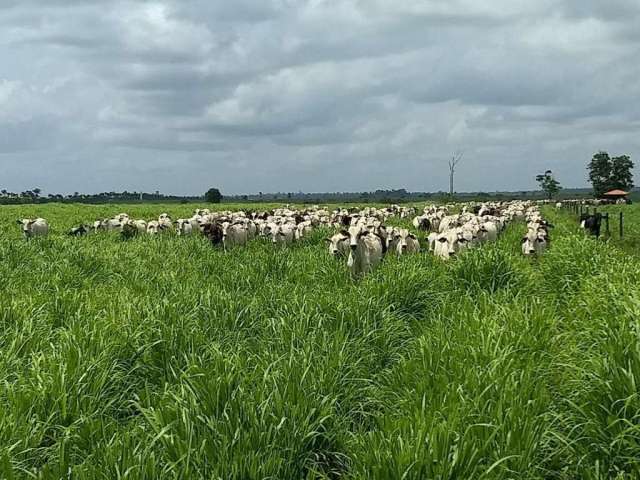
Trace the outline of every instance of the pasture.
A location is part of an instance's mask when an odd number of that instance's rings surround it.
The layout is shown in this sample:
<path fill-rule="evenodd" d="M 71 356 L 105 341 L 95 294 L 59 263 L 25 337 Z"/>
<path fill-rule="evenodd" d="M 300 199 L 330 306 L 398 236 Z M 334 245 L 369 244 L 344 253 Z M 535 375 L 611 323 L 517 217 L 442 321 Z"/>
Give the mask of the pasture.
<path fill-rule="evenodd" d="M 550 249 L 539 259 L 524 258 L 520 251 L 524 223 L 513 223 L 498 240 L 445 263 L 426 253 L 402 258 L 387 257 L 376 271 L 359 281 L 352 280 L 344 263 L 329 256 L 324 241 L 331 231 L 319 228 L 303 241 L 283 249 L 256 238 L 247 246 L 223 252 L 201 237 L 143 236 L 124 241 L 109 232 L 76 239 L 63 235 L 72 226 L 124 211 L 141 218 L 153 218 L 164 210 L 176 218 L 191 214 L 193 205 L 82 206 L 64 205 L 0 207 L 0 478 L 86 479 L 297 478 L 584 479 L 631 479 L 640 477 L 640 261 L 611 245 L 582 236 L 573 217 L 548 207 L 544 213 L 555 225 Z M 24 241 L 14 219 L 38 215 L 48 219 L 53 229 L 48 237 Z"/>

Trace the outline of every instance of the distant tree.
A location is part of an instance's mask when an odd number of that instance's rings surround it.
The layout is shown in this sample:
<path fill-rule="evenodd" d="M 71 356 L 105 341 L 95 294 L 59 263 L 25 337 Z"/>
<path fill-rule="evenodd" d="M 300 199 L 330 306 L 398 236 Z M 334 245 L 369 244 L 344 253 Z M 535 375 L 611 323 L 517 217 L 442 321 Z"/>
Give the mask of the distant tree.
<path fill-rule="evenodd" d="M 544 174 L 540 174 L 536 176 L 536 180 L 540 185 L 541 188 L 545 193 L 549 199 L 553 198 L 561 189 L 560 183 L 555 179 L 551 170 L 547 170 Z"/>
<path fill-rule="evenodd" d="M 32 190 L 33 194 L 34 197 L 38 197 L 40 195 L 41 191 L 41 189 L 39 188 L 35 188 Z"/>
<path fill-rule="evenodd" d="M 633 176 L 632 169 L 635 166 L 628 155 L 623 155 L 611 158 L 608 153 L 604 151 L 600 151 L 594 155 L 588 166 L 589 178 L 592 184 L 595 197 L 600 197 L 609 190 L 616 189 L 629 190 L 633 188 Z"/>
<path fill-rule="evenodd" d="M 454 181 L 455 169 L 461 160 L 463 155 L 461 151 L 456 153 L 454 153 L 448 163 L 449 169 L 449 177 L 450 183 L 449 194 L 451 198 L 454 194 Z"/>
<path fill-rule="evenodd" d="M 629 191 L 634 187 L 632 169 L 635 166 L 628 155 L 620 155 L 622 156 L 613 157 L 611 161 L 611 166 L 610 187 L 613 189 L 619 189 Z"/>
<path fill-rule="evenodd" d="M 209 203 L 220 203 L 223 197 L 219 189 L 215 188 L 210 188 L 205 194 L 205 201 Z"/>
<path fill-rule="evenodd" d="M 604 151 L 600 151 L 594 155 L 588 166 L 589 174 L 589 179 L 592 185 L 595 197 L 600 197 L 605 193 L 611 189 L 611 181 L 612 165 L 610 157 L 608 153 Z"/>

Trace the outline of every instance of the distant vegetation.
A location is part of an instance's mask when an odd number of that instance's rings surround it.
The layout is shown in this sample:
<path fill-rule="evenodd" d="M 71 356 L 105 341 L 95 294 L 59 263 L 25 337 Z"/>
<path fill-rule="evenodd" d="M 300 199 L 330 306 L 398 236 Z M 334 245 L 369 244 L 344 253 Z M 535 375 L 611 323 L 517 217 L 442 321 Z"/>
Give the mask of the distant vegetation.
<path fill-rule="evenodd" d="M 327 192 L 323 193 L 283 192 L 240 195 L 226 195 L 221 199 L 221 203 L 259 203 L 263 202 L 278 203 L 305 203 L 310 204 L 323 203 L 408 203 L 425 201 L 438 202 L 452 201 L 451 196 L 446 192 L 410 192 L 405 189 L 392 189 L 367 192 Z M 147 203 L 200 203 L 204 201 L 204 196 L 188 196 L 166 195 L 160 193 L 122 192 L 104 192 L 96 194 L 83 194 L 76 192 L 72 195 L 52 194 L 43 195 L 41 189 L 35 188 L 24 192 L 16 193 L 5 190 L 0 191 L 0 205 L 13 205 L 43 203 L 82 203 L 86 204 Z M 482 201 L 518 199 L 545 199 L 548 195 L 542 191 L 521 191 L 489 192 L 457 192 L 453 200 L 460 201 Z M 565 187 L 556 197 L 560 199 L 593 197 L 592 189 L 587 188 L 571 189 Z"/>
<path fill-rule="evenodd" d="M 204 197 L 206 202 L 211 203 L 219 203 L 222 201 L 223 197 L 219 189 L 215 188 L 211 188 L 205 193 Z"/>
<path fill-rule="evenodd" d="M 94 194 L 84 194 L 77 192 L 68 195 L 56 194 L 51 194 L 43 195 L 41 188 L 33 188 L 32 190 L 28 190 L 17 193 L 8 191 L 5 189 L 0 190 L 0 204 L 11 205 L 38 203 L 48 203 L 52 202 L 61 203 L 82 203 L 91 204 L 124 203 L 163 202 L 169 203 L 178 202 L 188 203 L 189 202 L 200 202 L 204 199 L 200 196 L 185 196 L 165 195 L 158 192 L 153 193 L 133 192 L 105 192 Z"/>
<path fill-rule="evenodd" d="M 600 151 L 594 155 L 588 166 L 589 175 L 589 179 L 592 184 L 595 197 L 600 197 L 605 193 L 611 190 L 617 189 L 629 191 L 634 187 L 632 169 L 635 166 L 628 155 L 623 155 L 611 158 L 606 151 Z"/>
<path fill-rule="evenodd" d="M 560 184 L 555 178 L 551 170 L 547 170 L 544 174 L 537 175 L 536 180 L 540 185 L 541 189 L 548 197 L 549 200 L 558 194 L 562 188 Z"/>

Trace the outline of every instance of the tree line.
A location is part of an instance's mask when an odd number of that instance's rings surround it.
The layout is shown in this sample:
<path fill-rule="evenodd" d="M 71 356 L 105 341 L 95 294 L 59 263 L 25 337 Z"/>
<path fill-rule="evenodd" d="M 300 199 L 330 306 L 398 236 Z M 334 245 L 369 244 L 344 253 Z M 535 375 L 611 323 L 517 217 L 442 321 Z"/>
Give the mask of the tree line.
<path fill-rule="evenodd" d="M 594 197 L 601 198 L 606 193 L 613 190 L 620 190 L 629 192 L 634 188 L 633 177 L 633 172 L 634 164 L 628 155 L 623 155 L 612 157 L 605 151 L 598 151 L 592 158 L 587 167 L 589 180 L 592 186 Z M 548 170 L 543 173 L 536 176 L 536 180 L 539 184 L 541 189 L 549 199 L 556 197 L 562 188 L 559 181 L 555 178 L 551 170 Z"/>

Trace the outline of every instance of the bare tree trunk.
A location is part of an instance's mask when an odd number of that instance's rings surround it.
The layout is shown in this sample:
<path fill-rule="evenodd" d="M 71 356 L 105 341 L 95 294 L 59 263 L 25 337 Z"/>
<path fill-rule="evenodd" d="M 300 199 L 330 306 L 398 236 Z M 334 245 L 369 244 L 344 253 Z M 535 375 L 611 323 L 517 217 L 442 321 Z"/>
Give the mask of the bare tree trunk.
<path fill-rule="evenodd" d="M 450 184 L 449 193 L 451 197 L 453 197 L 454 191 L 454 168 L 450 167 Z"/>
<path fill-rule="evenodd" d="M 448 163 L 449 164 L 450 176 L 449 181 L 450 179 L 449 192 L 451 198 L 454 194 L 454 181 L 455 169 L 458 164 L 462 158 L 462 152 L 454 153 L 451 159 Z"/>

